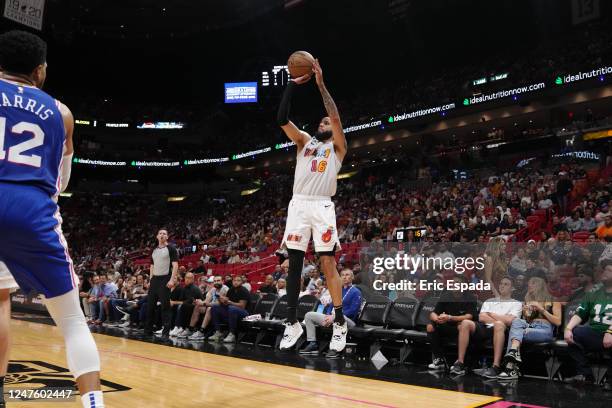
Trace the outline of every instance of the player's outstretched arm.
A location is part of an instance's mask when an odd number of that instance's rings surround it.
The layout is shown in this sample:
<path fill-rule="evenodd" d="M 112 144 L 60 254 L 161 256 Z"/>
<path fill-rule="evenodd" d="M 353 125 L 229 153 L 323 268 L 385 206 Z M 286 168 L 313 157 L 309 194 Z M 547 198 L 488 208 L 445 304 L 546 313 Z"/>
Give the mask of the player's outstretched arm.
<path fill-rule="evenodd" d="M 326 110 L 331 122 L 333 134 L 333 141 L 335 153 L 342 162 L 347 152 L 347 143 L 340 117 L 337 107 L 334 101 L 326 87 L 323 79 L 323 75 L 321 67 L 317 58 L 314 64 L 313 69 L 316 79 Z"/>
<path fill-rule="evenodd" d="M 310 80 L 311 75 L 306 75 L 292 80 L 290 80 L 284 92 L 278 111 L 277 122 L 289 139 L 293 141 L 297 145 L 298 151 L 302 149 L 305 144 L 311 139 L 308 133 L 302 131 L 292 122 L 288 118 L 293 91 L 296 85 L 302 84 Z"/>

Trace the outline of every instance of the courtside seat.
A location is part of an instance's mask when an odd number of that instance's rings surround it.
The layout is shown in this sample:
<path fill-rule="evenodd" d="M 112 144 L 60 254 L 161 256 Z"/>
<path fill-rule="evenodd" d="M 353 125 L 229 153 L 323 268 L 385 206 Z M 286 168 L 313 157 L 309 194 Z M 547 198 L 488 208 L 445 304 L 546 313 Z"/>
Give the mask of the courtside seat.
<path fill-rule="evenodd" d="M 386 297 L 373 293 L 367 295 L 366 303 L 361 312 L 357 325 L 349 330 L 349 336 L 360 339 L 370 338 L 374 330 L 383 328 L 385 324 L 385 318 L 391 305 L 391 301 Z"/>
<path fill-rule="evenodd" d="M 405 330 L 404 334 L 404 338 L 416 342 L 427 342 L 427 335 L 425 328 L 430 322 L 430 315 L 435 308 L 440 298 L 434 296 L 430 296 L 421 301 L 419 310 L 415 320 L 414 329 L 410 330 Z"/>
<path fill-rule="evenodd" d="M 284 295 L 277 300 L 274 306 L 270 312 L 270 320 L 263 319 L 256 322 L 256 326 L 266 329 L 273 330 L 275 329 L 277 325 L 282 324 L 282 320 L 287 318 L 287 295 Z"/>
<path fill-rule="evenodd" d="M 263 320 L 266 315 L 271 312 L 278 299 L 277 294 L 266 294 L 262 295 L 255 305 L 251 314 L 260 314 Z M 240 325 L 243 329 L 248 330 L 257 327 L 258 321 L 241 321 Z"/>
<path fill-rule="evenodd" d="M 380 339 L 387 340 L 395 340 L 403 338 L 410 334 L 417 335 L 414 333 L 405 333 L 414 331 L 415 321 L 419 308 L 419 303 L 417 299 L 413 297 L 400 297 L 394 301 L 390 307 L 387 315 L 385 319 L 386 323 L 386 327 L 381 329 L 373 329 L 373 335 Z"/>

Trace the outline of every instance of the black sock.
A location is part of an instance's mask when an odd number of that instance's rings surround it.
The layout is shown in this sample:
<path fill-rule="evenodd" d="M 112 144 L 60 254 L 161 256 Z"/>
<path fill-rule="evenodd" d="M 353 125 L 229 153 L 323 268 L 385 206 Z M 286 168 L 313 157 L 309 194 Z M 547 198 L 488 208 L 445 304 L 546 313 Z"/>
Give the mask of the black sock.
<path fill-rule="evenodd" d="M 0 402 L 3 402 L 4 400 L 4 381 L 5 377 L 3 376 L 1 377 L 0 378 Z"/>
<path fill-rule="evenodd" d="M 334 320 L 335 322 L 341 324 L 339 325 L 343 325 L 345 322 L 345 321 L 343 313 L 343 307 L 341 306 L 334 306 L 335 319 Z"/>
<path fill-rule="evenodd" d="M 287 321 L 292 324 L 297 323 L 297 306 L 301 283 L 301 274 L 302 274 L 305 252 L 298 250 L 288 249 L 289 261 L 289 267 L 286 285 L 287 291 Z"/>

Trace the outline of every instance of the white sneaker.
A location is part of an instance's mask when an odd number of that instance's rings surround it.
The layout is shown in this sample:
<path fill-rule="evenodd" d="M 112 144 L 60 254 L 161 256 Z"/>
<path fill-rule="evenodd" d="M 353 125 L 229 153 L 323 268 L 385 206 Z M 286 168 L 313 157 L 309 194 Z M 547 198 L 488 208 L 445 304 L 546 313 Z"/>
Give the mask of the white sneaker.
<path fill-rule="evenodd" d="M 125 328 L 130 326 L 131 322 L 128 320 L 119 325 L 119 327 Z"/>
<path fill-rule="evenodd" d="M 291 324 L 287 322 L 285 325 L 285 330 L 282 339 L 280 343 L 280 349 L 283 350 L 289 349 L 294 346 L 297 341 L 303 334 L 303 329 L 300 323 L 298 322 Z"/>
<path fill-rule="evenodd" d="M 223 333 L 219 331 L 216 331 L 210 338 L 209 336 L 209 341 L 215 342 L 216 341 L 221 341 L 219 340 L 223 339 Z"/>
<path fill-rule="evenodd" d="M 341 325 L 335 321 L 333 324 L 333 331 L 331 341 L 329 346 L 330 350 L 334 351 L 339 352 L 343 351 L 346 345 L 346 339 L 348 328 L 346 321 Z"/>
<path fill-rule="evenodd" d="M 177 334 L 177 338 L 186 338 L 192 335 L 192 332 L 188 329 L 184 329 Z"/>
<path fill-rule="evenodd" d="M 163 328 L 159 330 L 154 332 L 155 335 L 161 336 L 163 333 Z"/>
<path fill-rule="evenodd" d="M 196 331 L 195 333 L 188 337 L 188 340 L 195 341 L 200 341 L 204 340 L 205 336 L 201 331 Z"/>
<path fill-rule="evenodd" d="M 171 337 L 175 337 L 182 329 L 177 326 L 175 328 L 171 330 L 169 334 Z"/>
<path fill-rule="evenodd" d="M 230 332 L 225 338 L 223 341 L 223 343 L 235 343 L 236 339 L 235 335 L 234 334 Z"/>

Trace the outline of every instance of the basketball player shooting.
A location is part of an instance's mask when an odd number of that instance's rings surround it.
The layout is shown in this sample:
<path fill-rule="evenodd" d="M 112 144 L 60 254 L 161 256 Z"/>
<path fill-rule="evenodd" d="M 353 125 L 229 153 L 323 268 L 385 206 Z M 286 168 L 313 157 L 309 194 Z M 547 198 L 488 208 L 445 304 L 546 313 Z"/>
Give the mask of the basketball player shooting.
<path fill-rule="evenodd" d="M 79 304 L 78 282 L 62 231 L 57 196 L 68 186 L 73 150 L 72 136 L 74 125 L 72 113 L 66 106 L 41 90 L 46 78 L 46 43 L 37 36 L 23 31 L 11 31 L 0 35 L 0 202 L 0 229 L 5 237 L 0 246 L 0 408 L 4 408 L 3 393 L 4 376 L 7 374 L 10 312 L 10 292 L 18 284 L 26 293 L 33 289 L 45 296 L 45 306 L 64 337 L 68 365 L 77 382 L 83 406 L 87 408 L 100 408 L 104 406 L 100 382 L 100 361 L 98 351 Z"/>
<path fill-rule="evenodd" d="M 336 226 L 335 206 L 330 198 L 336 194 L 337 176 L 347 151 L 347 144 L 337 107 L 325 85 L 320 64 L 316 59 L 313 64 L 313 72 L 289 81 L 284 93 L 278 112 L 278 123 L 286 134 L 297 145 L 297 156 L 292 199 L 289 204 L 286 228 L 281 246 L 287 246 L 289 258 L 289 268 L 287 282 L 288 317 L 280 349 L 290 349 L 303 333 L 303 329 L 296 316 L 301 276 L 305 254 L 312 234 L 315 250 L 320 258 L 320 263 L 330 291 L 334 307 L 333 335 L 330 344 L 330 355 L 340 353 L 346 346 L 347 324 L 344 318 L 342 307 L 342 282 L 336 267 L 335 253 L 340 247 Z M 296 86 L 308 82 L 314 75 L 328 115 L 320 121 L 317 132 L 313 137 L 297 128 L 288 118 L 292 94 Z"/>

